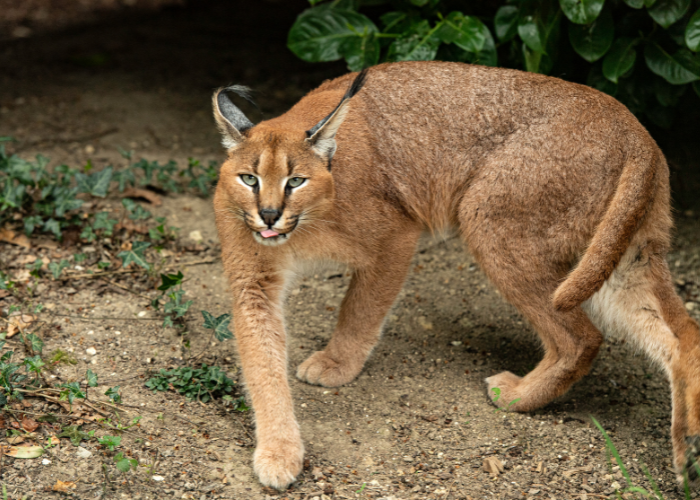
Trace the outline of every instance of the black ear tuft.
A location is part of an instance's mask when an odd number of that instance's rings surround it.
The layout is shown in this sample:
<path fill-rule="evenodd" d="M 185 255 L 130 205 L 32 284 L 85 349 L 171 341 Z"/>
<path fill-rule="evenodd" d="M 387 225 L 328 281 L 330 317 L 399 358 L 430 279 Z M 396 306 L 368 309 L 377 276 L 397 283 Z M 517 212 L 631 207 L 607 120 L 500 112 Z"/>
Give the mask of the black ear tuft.
<path fill-rule="evenodd" d="M 347 99 L 351 98 L 360 91 L 364 84 L 368 73 L 369 68 L 365 68 L 356 76 L 351 85 L 348 89 L 343 99 Z"/>
<path fill-rule="evenodd" d="M 357 75 L 336 108 L 332 112 L 313 127 L 306 131 L 307 138 L 312 137 L 319 129 L 325 125 L 328 120 L 332 117 L 345 101 L 351 98 L 359 92 L 365 83 L 369 68 L 365 68 Z"/>

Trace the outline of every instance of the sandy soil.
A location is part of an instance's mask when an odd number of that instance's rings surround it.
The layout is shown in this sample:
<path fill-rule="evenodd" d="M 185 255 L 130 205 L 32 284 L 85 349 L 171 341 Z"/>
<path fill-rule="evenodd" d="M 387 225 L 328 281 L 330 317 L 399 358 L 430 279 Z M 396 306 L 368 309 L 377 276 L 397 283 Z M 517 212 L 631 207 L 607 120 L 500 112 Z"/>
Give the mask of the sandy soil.
<path fill-rule="evenodd" d="M 154 472 L 164 480 L 155 482 L 145 468 L 121 476 L 94 440 L 81 445 L 91 456 L 64 440 L 46 456 L 51 461 L 3 459 L 1 473 L 10 498 L 62 498 L 66 495 L 50 491 L 57 480 L 77 482 L 73 498 L 291 499 L 370 498 L 400 499 L 555 498 L 605 498 L 625 482 L 619 469 L 609 467 L 603 439 L 589 419 L 592 414 L 609 431 L 636 484 L 648 486 L 641 466 L 645 463 L 667 499 L 679 498 L 670 467 L 670 394 L 662 372 L 615 340 L 607 340 L 590 374 L 563 397 L 531 415 L 505 414 L 487 402 L 483 378 L 506 369 L 523 375 L 541 359 L 538 342 L 519 314 L 499 297 L 457 239 L 421 241 L 406 285 L 387 323 L 383 338 L 358 380 L 336 391 L 307 385 L 292 378 L 292 388 L 307 450 L 306 470 L 287 492 L 262 488 L 252 473 L 251 459 L 254 447 L 251 413 L 231 412 L 217 403 L 192 402 L 172 392 L 154 394 L 143 386 L 150 372 L 197 361 L 222 366 L 231 378 L 239 379 L 234 340 L 218 345 L 200 326 L 199 309 L 223 315 L 229 303 L 220 263 L 188 265 L 217 256 L 218 247 L 210 200 L 190 195 L 165 196 L 163 207 L 147 207 L 180 228 L 179 267 L 187 277 L 187 297 L 195 301 L 191 315 L 191 350 L 182 349 L 182 338 L 172 329 L 163 329 L 147 298 L 156 294 L 145 278 L 113 278 L 114 285 L 83 280 L 47 283 L 38 292 L 54 327 L 45 338 L 47 353 L 59 348 L 74 353 L 79 364 L 61 367 L 53 374 L 59 382 L 80 379 L 88 367 L 100 376 L 100 389 L 120 384 L 126 409 L 124 420 L 142 415 L 141 426 L 123 435 L 123 447 L 145 464 L 158 460 Z M 290 26 L 296 9 L 255 9 L 246 5 L 211 2 L 194 7 L 173 8 L 155 15 L 127 15 L 64 31 L 13 41 L 0 48 L 0 136 L 11 135 L 19 141 L 9 148 L 28 157 L 41 152 L 55 163 L 124 165 L 116 148 L 133 149 L 136 156 L 185 164 L 188 157 L 220 161 L 223 155 L 209 112 L 210 89 L 231 82 L 243 82 L 260 90 L 259 100 L 266 117 L 283 111 L 322 80 L 344 72 L 342 65 L 306 65 L 284 49 L 284 26 Z M 297 282 L 286 304 L 291 370 L 328 341 L 349 277 L 341 270 L 322 270 Z M 669 260 L 680 293 L 700 320 L 700 209 L 692 194 L 700 191 L 691 167 L 673 177 L 678 200 L 676 240 Z M 82 251 L 91 257 L 91 246 L 20 249 L 0 242 L 4 269 L 17 273 L 26 254 L 57 259 Z M 675 162 L 687 161 L 686 150 L 669 140 L 663 147 Z M 483 472 L 483 462 L 495 456 L 506 466 L 500 475 Z M 33 411 L 50 411 L 53 406 L 35 399 Z M 187 236 L 198 229 L 204 242 L 197 246 Z"/>

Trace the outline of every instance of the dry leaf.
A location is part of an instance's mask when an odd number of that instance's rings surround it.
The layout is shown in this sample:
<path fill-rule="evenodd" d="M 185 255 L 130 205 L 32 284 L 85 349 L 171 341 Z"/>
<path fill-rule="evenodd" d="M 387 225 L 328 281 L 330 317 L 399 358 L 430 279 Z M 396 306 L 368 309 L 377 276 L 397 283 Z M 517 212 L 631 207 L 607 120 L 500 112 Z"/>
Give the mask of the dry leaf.
<path fill-rule="evenodd" d="M 76 488 L 76 484 L 77 483 L 68 481 L 69 482 L 65 482 L 58 480 L 57 481 L 55 485 L 54 485 L 52 489 L 57 492 L 68 493 L 70 489 L 74 489 Z"/>
<path fill-rule="evenodd" d="M 563 476 L 568 478 L 575 474 L 579 472 L 584 472 L 588 473 L 592 472 L 593 469 L 591 465 L 587 465 L 589 466 L 584 466 L 576 468 L 563 472 Z"/>
<path fill-rule="evenodd" d="M 24 416 L 21 421 L 21 425 L 26 431 L 31 432 L 35 431 L 39 426 L 39 423 L 38 423 L 32 419 L 26 416 Z"/>
<path fill-rule="evenodd" d="M 8 448 L 3 448 L 5 455 L 10 456 L 16 458 L 28 459 L 37 458 L 41 456 L 44 451 L 42 447 L 34 445 L 32 446 L 12 446 Z"/>
<path fill-rule="evenodd" d="M 0 228 L 0 241 L 4 241 L 11 244 L 27 248 L 31 248 L 31 244 L 28 237 L 22 233 L 18 233 L 8 228 Z"/>
<path fill-rule="evenodd" d="M 60 440 L 57 436 L 53 435 L 52 435 L 47 438 L 47 445 L 60 445 Z"/>
<path fill-rule="evenodd" d="M 7 438 L 7 442 L 12 445 L 19 444 L 23 442 L 25 440 L 23 436 L 15 435 L 17 436 L 12 436 Z"/>
<path fill-rule="evenodd" d="M 129 232 L 134 232 L 142 234 L 147 234 L 148 230 L 145 225 L 141 224 L 142 225 L 136 224 L 130 220 L 127 219 L 115 225 L 115 230 L 118 231 L 124 229 Z"/>
<path fill-rule="evenodd" d="M 314 467 L 312 470 L 312 474 L 314 478 L 314 480 L 318 481 L 318 480 L 323 478 L 325 477 L 319 467 Z"/>
<path fill-rule="evenodd" d="M 497 475 L 504 472 L 504 468 L 503 463 L 496 457 L 492 456 L 484 459 L 483 466 L 483 470 L 494 475 Z"/>
<path fill-rule="evenodd" d="M 25 314 L 18 314 L 9 318 L 9 322 L 6 339 L 13 336 L 27 328 L 36 320 L 36 317 L 31 315 Z"/>
<path fill-rule="evenodd" d="M 149 202 L 155 206 L 159 206 L 162 205 L 162 201 L 160 197 L 155 193 L 149 190 L 136 188 L 132 187 L 124 191 L 121 195 L 122 197 L 143 199 Z"/>

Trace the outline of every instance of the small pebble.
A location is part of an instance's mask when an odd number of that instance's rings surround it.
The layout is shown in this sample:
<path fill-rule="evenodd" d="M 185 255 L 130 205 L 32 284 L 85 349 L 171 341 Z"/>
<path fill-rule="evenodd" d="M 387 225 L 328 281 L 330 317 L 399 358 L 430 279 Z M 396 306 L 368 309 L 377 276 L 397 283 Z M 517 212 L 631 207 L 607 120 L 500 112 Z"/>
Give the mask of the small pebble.
<path fill-rule="evenodd" d="M 83 447 L 78 447 L 77 452 L 76 450 L 76 455 L 81 458 L 90 458 L 93 454 L 88 450 Z"/>
<path fill-rule="evenodd" d="M 138 317 L 142 317 L 146 316 L 147 312 L 146 311 L 142 311 L 138 313 Z"/>
<path fill-rule="evenodd" d="M 155 481 L 164 481 L 165 478 L 162 476 L 155 475 L 151 478 Z"/>
<path fill-rule="evenodd" d="M 92 356 L 96 355 L 97 353 L 96 349 L 94 347 L 90 347 L 86 349 L 86 353 Z"/>
<path fill-rule="evenodd" d="M 51 462 L 50 460 L 45 458 L 45 459 L 42 460 L 42 464 L 44 465 L 48 465 L 52 463 Z"/>

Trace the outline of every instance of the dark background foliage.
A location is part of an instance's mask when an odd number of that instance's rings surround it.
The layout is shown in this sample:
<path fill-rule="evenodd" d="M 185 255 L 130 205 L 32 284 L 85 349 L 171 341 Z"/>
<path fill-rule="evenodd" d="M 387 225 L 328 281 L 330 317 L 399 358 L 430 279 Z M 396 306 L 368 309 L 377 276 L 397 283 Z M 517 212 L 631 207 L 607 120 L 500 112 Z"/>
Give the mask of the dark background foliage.
<path fill-rule="evenodd" d="M 312 63 L 345 59 L 349 69 L 356 70 L 385 61 L 420 60 L 448 60 L 508 67 L 557 76 L 590 85 L 617 97 L 639 116 L 661 127 L 670 128 L 676 114 L 675 110 L 684 94 L 695 92 L 698 98 L 690 101 L 697 108 L 700 103 L 700 2 L 691 0 L 510 0 L 506 2 L 460 2 L 449 0 L 310 0 L 313 6 L 301 13 L 289 32 L 288 47 L 299 57 Z"/>

